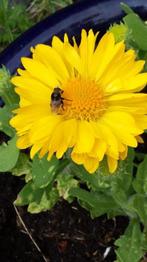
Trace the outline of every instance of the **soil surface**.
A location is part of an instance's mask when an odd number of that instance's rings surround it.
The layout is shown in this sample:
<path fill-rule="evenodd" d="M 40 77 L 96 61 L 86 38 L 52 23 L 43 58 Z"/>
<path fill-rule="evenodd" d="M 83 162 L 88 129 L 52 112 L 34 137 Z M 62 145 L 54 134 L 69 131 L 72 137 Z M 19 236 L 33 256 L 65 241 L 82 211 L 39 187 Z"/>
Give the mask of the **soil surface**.
<path fill-rule="evenodd" d="M 114 247 L 114 242 L 124 231 L 128 223 L 128 219 L 124 217 L 118 217 L 115 219 L 108 220 L 105 215 L 92 220 L 87 212 L 79 206 L 77 202 L 70 204 L 62 200 L 52 209 L 52 211 L 34 215 L 27 213 L 26 207 L 16 208 L 13 206 L 13 202 L 16 198 L 17 194 L 23 186 L 23 182 L 20 178 L 14 177 L 9 174 L 0 174 L 0 262 L 40 262 L 44 261 L 49 262 L 89 262 L 93 261 L 100 262 L 111 262 L 115 260 Z"/>

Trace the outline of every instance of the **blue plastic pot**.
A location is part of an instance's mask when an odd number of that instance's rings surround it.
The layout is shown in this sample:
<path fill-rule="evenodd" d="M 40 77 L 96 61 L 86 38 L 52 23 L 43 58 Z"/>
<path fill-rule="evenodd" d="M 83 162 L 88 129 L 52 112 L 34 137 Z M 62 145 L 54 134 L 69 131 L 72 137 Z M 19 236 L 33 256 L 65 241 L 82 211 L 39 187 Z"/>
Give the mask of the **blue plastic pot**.
<path fill-rule="evenodd" d="M 10 70 L 11 74 L 15 73 L 16 69 L 20 66 L 20 58 L 23 56 L 30 56 L 30 47 L 35 45 L 38 43 L 50 43 L 51 39 L 53 35 L 57 35 L 62 38 L 65 32 L 67 32 L 69 36 L 76 35 L 78 39 L 80 32 L 82 28 L 88 29 L 92 28 L 95 30 L 99 30 L 103 33 L 108 27 L 111 23 L 120 21 L 123 15 L 124 15 L 120 7 L 120 0 L 85 0 L 70 6 L 57 12 L 34 26 L 23 34 L 5 49 L 0 55 L 0 64 L 6 66 Z M 125 3 L 134 9 L 143 19 L 147 18 L 147 0 L 125 0 Z"/>

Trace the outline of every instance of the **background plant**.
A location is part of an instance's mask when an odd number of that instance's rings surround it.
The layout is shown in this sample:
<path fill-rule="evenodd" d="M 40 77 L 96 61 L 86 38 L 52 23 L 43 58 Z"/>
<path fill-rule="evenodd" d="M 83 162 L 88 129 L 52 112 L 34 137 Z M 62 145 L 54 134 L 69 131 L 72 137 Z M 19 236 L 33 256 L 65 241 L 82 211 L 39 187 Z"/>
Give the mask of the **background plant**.
<path fill-rule="evenodd" d="M 63 0 L 59 1 L 51 0 L 45 0 L 39 1 L 41 0 L 27 1 L 5 0 L 1 0 L 0 3 L 0 51 L 1 51 L 10 43 L 21 34 L 37 22 L 38 22 L 57 10 L 58 10 L 68 5 L 73 3 L 73 1 L 71 0 Z"/>

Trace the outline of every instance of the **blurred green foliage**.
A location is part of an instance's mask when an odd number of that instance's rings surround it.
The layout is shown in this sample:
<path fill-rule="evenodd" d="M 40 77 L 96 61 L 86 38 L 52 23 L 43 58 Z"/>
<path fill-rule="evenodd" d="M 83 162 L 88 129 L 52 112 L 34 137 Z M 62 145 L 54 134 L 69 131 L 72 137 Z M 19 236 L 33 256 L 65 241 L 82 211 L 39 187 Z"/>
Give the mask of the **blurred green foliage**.
<path fill-rule="evenodd" d="M 72 4 L 73 0 L 62 0 L 58 1 L 52 0 L 36 0 L 30 1 L 32 0 L 21 1 L 11 0 L 13 1 L 7 0 L 0 0 L 0 51 L 1 51 L 10 43 L 21 34 L 26 30 L 32 26 L 34 24 L 38 22 L 57 10 L 62 8 L 70 4 Z"/>

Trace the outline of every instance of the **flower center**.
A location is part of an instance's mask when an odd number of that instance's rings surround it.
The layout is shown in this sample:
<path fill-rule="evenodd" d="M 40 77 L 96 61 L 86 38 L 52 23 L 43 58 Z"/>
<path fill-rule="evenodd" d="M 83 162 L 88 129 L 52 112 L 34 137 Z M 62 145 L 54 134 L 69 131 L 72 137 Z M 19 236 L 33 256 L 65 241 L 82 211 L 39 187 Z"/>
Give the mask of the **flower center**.
<path fill-rule="evenodd" d="M 94 120 L 98 119 L 104 112 L 106 107 L 103 91 L 97 84 L 95 81 L 78 78 L 74 78 L 64 84 L 62 89 L 64 90 L 62 95 L 63 101 L 63 106 L 60 107 L 59 112 L 59 113 L 64 115 L 66 119 L 73 118 L 75 118 L 79 120 L 88 120 L 86 121 Z"/>

